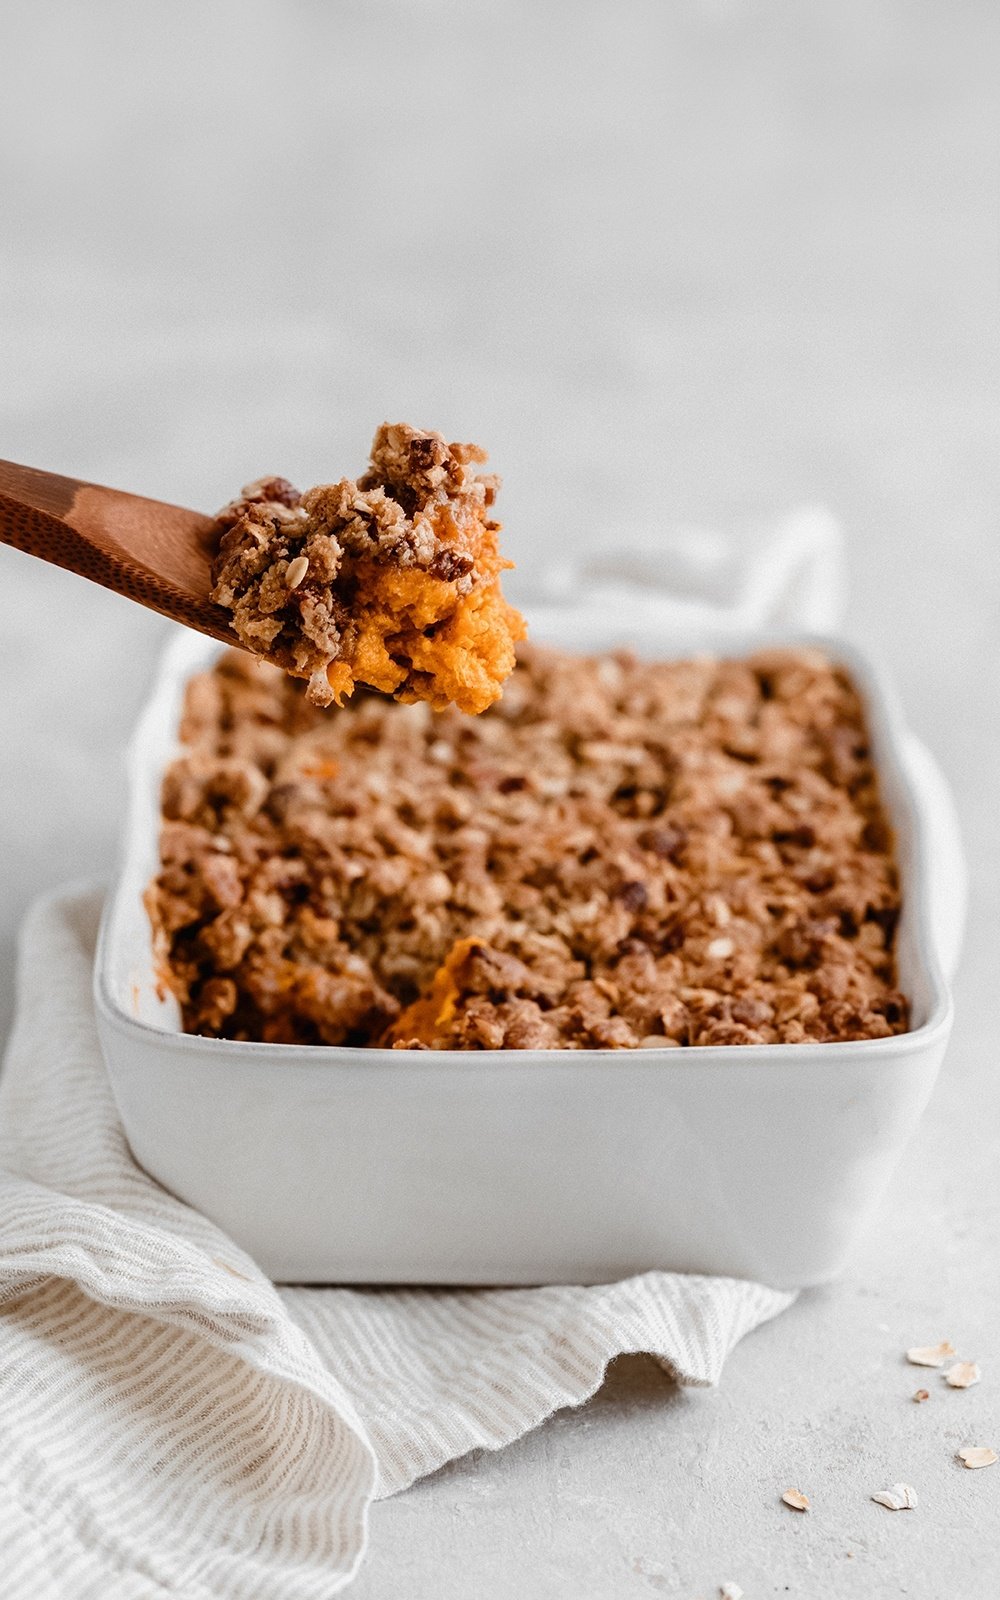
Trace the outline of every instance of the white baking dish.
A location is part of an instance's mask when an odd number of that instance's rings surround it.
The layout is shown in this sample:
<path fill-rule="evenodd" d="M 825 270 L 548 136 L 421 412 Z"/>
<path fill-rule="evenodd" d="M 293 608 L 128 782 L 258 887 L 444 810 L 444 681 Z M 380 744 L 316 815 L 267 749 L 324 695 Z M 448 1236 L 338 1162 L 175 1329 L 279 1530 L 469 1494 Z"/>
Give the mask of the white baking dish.
<path fill-rule="evenodd" d="M 219 647 L 191 633 L 173 640 L 135 736 L 130 755 L 131 796 L 122 867 L 104 916 L 94 976 L 98 1025 L 116 1099 L 135 1157 L 159 1182 L 217 1222 L 278 1281 L 467 1284 L 609 1281 L 652 1268 L 741 1275 L 784 1287 L 819 1283 L 837 1274 L 883 1190 L 933 1087 L 952 1023 L 946 976 L 956 957 L 964 902 L 961 854 L 948 791 L 926 753 L 907 735 L 895 701 L 865 661 L 838 641 L 812 638 L 845 664 L 865 697 L 885 802 L 897 832 L 905 901 L 899 931 L 900 981 L 912 1004 L 913 1032 L 888 1039 L 837 1044 L 588 1052 L 401 1052 L 241 1043 L 183 1035 L 174 1003 L 157 998 L 142 890 L 156 869 L 160 774 L 173 754 L 183 682 L 212 659 Z M 577 614 L 548 613 L 539 635 L 581 650 L 622 644 L 623 627 Z M 765 638 L 665 639 L 649 629 L 627 641 L 641 653 L 666 658 L 704 647 L 742 655 Z"/>

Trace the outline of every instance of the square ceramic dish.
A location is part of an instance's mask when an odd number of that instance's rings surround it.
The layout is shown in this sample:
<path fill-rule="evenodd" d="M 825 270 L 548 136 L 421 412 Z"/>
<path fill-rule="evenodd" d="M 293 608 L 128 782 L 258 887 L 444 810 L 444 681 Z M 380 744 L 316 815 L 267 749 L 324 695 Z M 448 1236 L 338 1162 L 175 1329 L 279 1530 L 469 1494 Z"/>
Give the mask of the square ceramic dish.
<path fill-rule="evenodd" d="M 136 1159 L 155 1179 L 216 1221 L 279 1282 L 514 1284 L 609 1281 L 652 1268 L 741 1275 L 785 1288 L 822 1282 L 837 1274 L 885 1186 L 930 1094 L 951 1030 L 951 1004 L 945 976 L 956 956 L 963 906 L 962 858 L 948 791 L 925 751 L 907 734 L 892 694 L 858 653 L 833 639 L 713 638 L 640 637 L 613 623 L 550 614 L 537 636 L 582 651 L 627 643 L 641 655 L 666 659 L 710 648 L 734 656 L 773 642 L 817 643 L 849 670 L 865 701 L 885 804 L 896 831 L 904 898 L 898 938 L 900 984 L 911 1000 L 913 1030 L 891 1038 L 838 1044 L 734 1046 L 638 1052 L 410 1052 L 232 1042 L 182 1034 L 175 1003 L 157 998 L 143 890 L 156 869 L 160 777 L 174 753 L 183 683 L 210 663 L 220 647 L 193 634 L 179 635 L 168 650 L 131 748 L 129 815 L 120 875 L 105 911 L 94 976 L 99 1031 L 121 1116 Z"/>

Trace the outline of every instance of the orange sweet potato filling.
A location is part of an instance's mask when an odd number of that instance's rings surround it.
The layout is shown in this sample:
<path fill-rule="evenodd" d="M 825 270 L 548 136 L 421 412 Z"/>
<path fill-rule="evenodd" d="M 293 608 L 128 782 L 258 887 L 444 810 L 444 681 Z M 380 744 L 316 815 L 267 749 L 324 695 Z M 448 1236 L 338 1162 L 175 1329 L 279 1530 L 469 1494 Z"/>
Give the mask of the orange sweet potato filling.
<path fill-rule="evenodd" d="M 431 1047 L 438 1036 L 447 1030 L 455 1014 L 464 989 L 463 971 L 473 953 L 482 947 L 482 940 L 463 938 L 455 942 L 433 977 L 429 991 L 415 1001 L 399 1015 L 389 1032 L 389 1041 L 409 1046 L 422 1044 Z"/>
<path fill-rule="evenodd" d="M 357 562 L 357 593 L 365 599 L 356 602 L 354 639 L 341 659 L 331 663 L 326 674 L 336 703 L 342 706 L 359 682 L 404 701 L 426 700 L 439 711 L 451 703 L 464 713 L 479 714 L 495 701 L 515 664 L 515 644 L 526 636 L 522 616 L 503 598 L 498 574 L 513 564 L 498 557 L 496 531 L 484 527 L 481 550 L 475 554 L 477 572 L 493 576 L 457 599 L 454 584 L 415 568 L 392 568 L 367 559 Z"/>

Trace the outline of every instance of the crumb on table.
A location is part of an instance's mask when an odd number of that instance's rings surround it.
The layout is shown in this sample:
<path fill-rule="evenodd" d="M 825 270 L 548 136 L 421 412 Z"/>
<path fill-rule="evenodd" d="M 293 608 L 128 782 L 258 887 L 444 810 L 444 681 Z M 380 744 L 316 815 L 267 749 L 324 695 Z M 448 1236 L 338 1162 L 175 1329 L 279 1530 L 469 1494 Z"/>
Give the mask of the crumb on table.
<path fill-rule="evenodd" d="M 771 650 L 742 661 L 708 657 L 650 665 L 623 653 L 584 657 L 526 644 L 501 700 L 478 719 L 362 693 L 332 717 L 312 706 L 296 681 L 236 650 L 189 684 L 182 728 L 184 750 L 164 778 L 161 868 L 147 895 L 161 969 L 180 1002 L 186 1030 L 243 1039 L 443 1049 L 676 1047 L 881 1038 L 907 1029 L 909 1007 L 896 985 L 895 930 L 900 904 L 898 877 L 858 696 L 843 672 L 817 650 Z"/>

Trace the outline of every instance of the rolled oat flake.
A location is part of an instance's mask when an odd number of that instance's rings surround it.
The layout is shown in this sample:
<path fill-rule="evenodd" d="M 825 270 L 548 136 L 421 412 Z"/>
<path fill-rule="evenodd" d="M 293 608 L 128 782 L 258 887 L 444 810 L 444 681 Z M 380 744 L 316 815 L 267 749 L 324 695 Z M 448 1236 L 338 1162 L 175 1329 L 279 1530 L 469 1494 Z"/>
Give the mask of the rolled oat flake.
<path fill-rule="evenodd" d="M 907 1350 L 906 1355 L 907 1361 L 914 1365 L 937 1368 L 941 1367 L 946 1359 L 956 1356 L 957 1352 L 948 1340 L 942 1340 L 935 1346 L 913 1347 Z"/>
<path fill-rule="evenodd" d="M 811 1510 L 811 1504 L 808 1497 L 799 1490 L 792 1488 L 785 1491 L 781 1498 L 785 1504 L 798 1511 L 805 1512 Z"/>
<path fill-rule="evenodd" d="M 967 1388 L 981 1381 L 981 1370 L 976 1362 L 956 1362 L 944 1375 L 945 1379 L 949 1386 L 955 1388 Z"/>
<path fill-rule="evenodd" d="M 871 1496 L 873 1501 L 891 1510 L 896 1511 L 915 1508 L 917 1504 L 917 1497 L 915 1491 L 911 1486 L 904 1483 L 896 1483 L 888 1490 L 877 1492 Z"/>

